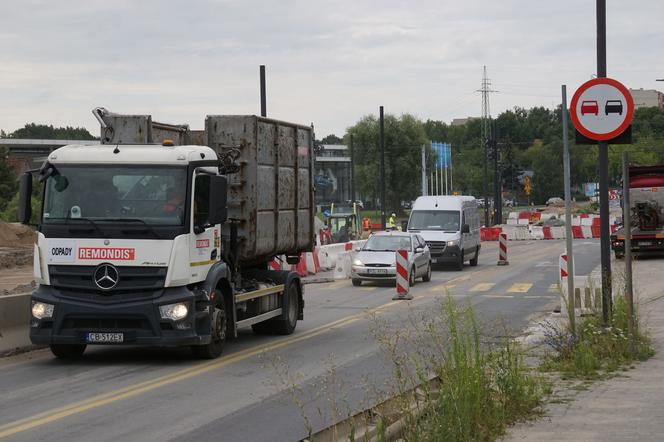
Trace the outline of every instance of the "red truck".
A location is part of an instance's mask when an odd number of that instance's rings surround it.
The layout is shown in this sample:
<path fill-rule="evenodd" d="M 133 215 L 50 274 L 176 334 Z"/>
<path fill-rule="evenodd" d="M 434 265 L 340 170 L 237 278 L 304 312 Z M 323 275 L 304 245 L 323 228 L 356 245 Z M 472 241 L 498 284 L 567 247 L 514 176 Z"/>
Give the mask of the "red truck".
<path fill-rule="evenodd" d="M 632 252 L 639 255 L 658 253 L 664 252 L 664 165 L 656 165 L 654 166 L 635 166 L 629 168 L 630 213 L 632 230 L 631 235 L 632 240 L 631 245 Z M 620 228 L 611 237 L 611 244 L 617 259 L 623 258 L 625 252 L 624 241 L 624 228 Z"/>

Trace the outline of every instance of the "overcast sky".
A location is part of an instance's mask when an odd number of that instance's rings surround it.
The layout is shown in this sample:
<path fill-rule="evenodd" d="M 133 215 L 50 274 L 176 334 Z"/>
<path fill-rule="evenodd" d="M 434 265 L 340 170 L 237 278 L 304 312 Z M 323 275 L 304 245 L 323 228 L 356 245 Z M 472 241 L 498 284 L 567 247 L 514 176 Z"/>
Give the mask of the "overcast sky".
<path fill-rule="evenodd" d="M 99 129 L 89 110 L 98 105 L 120 113 L 151 113 L 156 121 L 190 124 L 195 130 L 203 127 L 205 114 L 258 114 L 260 110 L 258 65 L 267 65 L 268 116 L 306 124 L 314 122 L 318 139 L 331 133 L 342 136 L 346 128 L 368 113 L 377 113 L 381 104 L 389 114 L 414 113 L 418 118 L 444 120 L 481 114 L 480 84 L 484 64 L 496 93 L 491 95 L 491 114 L 515 107 L 554 106 L 560 102 L 560 85 L 566 83 L 571 92 L 596 71 L 595 40 L 595 0 L 441 0 L 381 1 L 343 0 L 200 1 L 88 0 L 57 1 L 1 0 L 0 29 L 0 128 L 10 132 L 30 122 L 87 127 L 95 136 Z M 607 0 L 608 74 L 633 88 L 664 88 L 653 80 L 664 77 L 663 0 Z"/>

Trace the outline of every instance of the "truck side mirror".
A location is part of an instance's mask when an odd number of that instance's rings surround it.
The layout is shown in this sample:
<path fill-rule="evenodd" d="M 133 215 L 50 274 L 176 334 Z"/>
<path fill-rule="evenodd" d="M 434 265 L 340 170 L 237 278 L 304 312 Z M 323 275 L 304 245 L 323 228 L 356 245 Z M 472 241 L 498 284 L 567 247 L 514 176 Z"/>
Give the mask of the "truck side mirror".
<path fill-rule="evenodd" d="M 463 234 L 466 233 L 470 233 L 470 228 L 468 224 L 463 224 L 461 229 L 461 233 Z"/>
<path fill-rule="evenodd" d="M 222 224 L 227 221 L 227 179 L 223 176 L 210 176 L 209 208 L 209 222 L 211 225 Z"/>
<path fill-rule="evenodd" d="M 31 218 L 32 212 L 31 198 L 32 194 L 32 175 L 27 172 L 21 175 L 19 185 L 19 195 L 18 214 L 19 222 L 23 224 L 29 224 Z"/>

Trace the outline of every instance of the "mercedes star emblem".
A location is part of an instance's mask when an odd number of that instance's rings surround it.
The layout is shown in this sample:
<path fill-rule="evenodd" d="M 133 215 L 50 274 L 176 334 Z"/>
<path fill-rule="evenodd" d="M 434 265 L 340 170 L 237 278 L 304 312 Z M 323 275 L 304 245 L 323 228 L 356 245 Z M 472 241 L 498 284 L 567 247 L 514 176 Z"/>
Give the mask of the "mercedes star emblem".
<path fill-rule="evenodd" d="M 109 264 L 100 264 L 95 270 L 93 276 L 95 284 L 102 290 L 109 290 L 115 287 L 119 281 L 119 277 L 118 270 L 113 265 Z"/>

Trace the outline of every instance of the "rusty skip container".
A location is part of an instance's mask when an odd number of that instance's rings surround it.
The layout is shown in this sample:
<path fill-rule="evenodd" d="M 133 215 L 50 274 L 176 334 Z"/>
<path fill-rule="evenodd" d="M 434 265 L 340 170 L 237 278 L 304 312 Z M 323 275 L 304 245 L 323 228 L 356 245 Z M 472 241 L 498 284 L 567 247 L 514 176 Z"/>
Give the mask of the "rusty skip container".
<path fill-rule="evenodd" d="M 230 222 L 237 222 L 239 243 L 238 261 L 243 264 L 266 263 L 276 255 L 299 256 L 303 251 L 312 251 L 314 238 L 313 231 L 314 202 L 313 185 L 313 128 L 306 126 L 250 115 L 210 115 L 206 117 L 205 130 L 208 146 L 215 150 L 220 158 L 234 155 L 238 170 L 228 174 L 228 221 L 224 227 L 224 235 L 230 235 Z"/>

